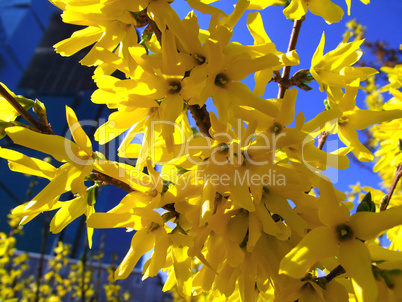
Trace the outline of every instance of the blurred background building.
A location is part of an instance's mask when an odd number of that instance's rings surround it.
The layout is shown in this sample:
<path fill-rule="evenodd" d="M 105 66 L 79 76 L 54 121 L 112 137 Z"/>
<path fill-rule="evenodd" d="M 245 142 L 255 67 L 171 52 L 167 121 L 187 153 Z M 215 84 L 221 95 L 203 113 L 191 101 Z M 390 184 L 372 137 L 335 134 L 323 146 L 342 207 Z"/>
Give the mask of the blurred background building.
<path fill-rule="evenodd" d="M 89 99 L 96 87 L 92 79 L 93 68 L 80 65 L 78 61 L 85 55 L 86 51 L 81 51 L 71 57 L 62 57 L 54 52 L 53 45 L 71 35 L 78 27 L 62 23 L 59 9 L 44 0 L 0 0 L 0 80 L 14 92 L 33 99 L 37 98 L 45 103 L 52 128 L 56 134 L 63 135 L 68 129 L 65 119 L 65 104 L 73 108 L 89 137 L 93 136 L 97 126 L 105 121 L 109 113 L 105 106 L 93 104 Z M 35 218 L 24 227 L 24 236 L 18 240 L 17 249 L 38 254 L 45 245 L 46 254 L 51 256 L 59 240 L 71 245 L 71 258 L 79 259 L 86 250 L 86 238 L 85 217 L 81 217 L 68 226 L 59 234 L 45 234 L 44 228 L 48 226 L 53 213 L 48 214 L 44 213 Z M 31 199 L 46 185 L 47 181 L 34 177 L 12 172 L 8 169 L 6 160 L 0 158 L 0 231 L 4 232 L 8 229 L 7 216 L 12 208 Z M 120 262 L 128 251 L 133 233 L 122 229 L 114 230 L 95 230 L 92 249 L 96 254 L 101 248 L 104 255 L 103 263 Z M 136 269 L 128 280 L 123 282 L 128 289 L 132 288 L 139 293 L 135 301 L 163 301 L 170 298 L 161 294 L 162 282 L 160 277 L 141 282 L 140 270 Z M 115 206 L 126 193 L 112 186 L 104 186 L 99 191 L 96 204 L 96 212 L 104 212 Z M 115 159 L 117 146 L 115 142 L 105 146 L 98 146 L 94 141 L 94 149 L 104 153 L 111 160 Z M 0 147 L 9 147 L 13 142 L 6 137 L 0 141 Z M 41 159 L 46 155 L 35 153 L 31 154 Z M 24 150 L 22 146 L 13 146 L 14 150 Z M 70 200 L 72 196 L 65 195 L 64 200 Z M 52 164 L 58 165 L 53 158 Z"/>

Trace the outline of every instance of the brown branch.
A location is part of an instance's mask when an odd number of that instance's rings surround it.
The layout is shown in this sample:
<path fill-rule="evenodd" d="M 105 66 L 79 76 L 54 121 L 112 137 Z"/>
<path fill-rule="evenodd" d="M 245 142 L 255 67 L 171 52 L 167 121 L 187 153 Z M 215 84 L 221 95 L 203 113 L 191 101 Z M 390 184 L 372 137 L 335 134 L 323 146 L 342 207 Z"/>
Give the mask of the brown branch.
<path fill-rule="evenodd" d="M 198 105 L 190 105 L 188 106 L 193 118 L 195 121 L 201 133 L 209 137 L 211 137 L 209 133 L 209 130 L 211 126 L 211 123 L 209 113 L 206 108 L 206 104 L 201 107 Z"/>
<path fill-rule="evenodd" d="M 318 149 L 322 150 L 325 143 L 330 133 L 328 131 L 324 131 L 319 134 L 318 145 Z"/>
<path fill-rule="evenodd" d="M 26 121 L 32 125 L 35 129 L 43 133 L 47 134 L 51 134 L 48 127 L 44 125 L 43 125 L 35 119 L 32 115 L 28 113 L 26 109 L 22 107 L 6 89 L 1 85 L 0 86 L 0 93 L 14 108 L 20 115 L 24 117 Z"/>
<path fill-rule="evenodd" d="M 295 50 L 302 23 L 305 19 L 305 15 L 299 20 L 295 20 L 293 26 L 292 32 L 290 38 L 287 52 L 289 52 L 293 50 Z M 291 66 L 285 66 L 282 73 L 281 80 L 279 84 L 278 98 L 281 99 L 285 96 L 285 92 L 288 87 L 286 87 L 288 84 L 290 74 Z"/>
<path fill-rule="evenodd" d="M 329 282 L 338 276 L 343 274 L 346 273 L 345 269 L 340 265 L 339 265 L 333 269 L 328 275 L 324 277 L 327 283 Z"/>
<path fill-rule="evenodd" d="M 151 19 L 149 19 L 149 23 L 146 29 L 146 30 L 154 33 L 157 39 L 161 46 L 162 46 L 162 34 L 161 29 L 158 28 L 155 22 Z"/>
<path fill-rule="evenodd" d="M 398 164 L 396 168 L 395 176 L 387 194 L 380 206 L 380 211 L 385 211 L 387 208 L 389 204 L 394 191 L 399 180 L 402 176 L 402 164 Z"/>
<path fill-rule="evenodd" d="M 118 179 L 116 179 L 100 172 L 96 171 L 90 176 L 92 177 L 88 180 L 95 181 L 99 181 L 104 183 L 104 185 L 105 185 L 109 184 L 119 188 L 127 192 L 128 193 L 134 192 L 135 191 L 131 186 L 126 183 L 125 183 Z"/>
<path fill-rule="evenodd" d="M 127 184 L 119 180 L 109 176 L 97 171 L 94 171 L 91 176 L 90 181 L 99 181 L 104 183 L 101 185 L 106 185 L 108 184 L 113 185 L 121 189 L 122 189 L 128 193 L 130 193 L 136 191 Z M 172 203 L 161 207 L 169 212 L 165 213 L 163 217 L 167 221 L 174 218 L 178 218 L 181 214 L 175 211 L 174 203 Z"/>

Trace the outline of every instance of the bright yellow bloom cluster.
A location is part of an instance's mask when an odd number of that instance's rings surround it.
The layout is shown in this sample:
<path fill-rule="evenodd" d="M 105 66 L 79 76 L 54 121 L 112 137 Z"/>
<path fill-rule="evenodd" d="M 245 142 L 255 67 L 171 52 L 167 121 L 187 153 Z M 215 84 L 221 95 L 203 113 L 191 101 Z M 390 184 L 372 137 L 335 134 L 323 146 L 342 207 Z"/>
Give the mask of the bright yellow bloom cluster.
<path fill-rule="evenodd" d="M 144 254 L 153 250 L 152 256 L 144 265 L 144 278 L 155 276 L 162 269 L 169 274 L 163 290 L 175 288 L 182 297 L 203 296 L 206 292 L 215 301 L 348 301 L 382 301 L 385 291 L 389 302 L 402 299 L 400 282 L 402 257 L 399 252 L 388 250 L 376 244 L 375 239 L 386 231 L 402 224 L 402 205 L 393 201 L 390 209 L 377 211 L 381 198 L 374 190 L 362 200 L 356 213 L 351 214 L 351 206 L 323 173 L 327 168 L 346 169 L 350 165 L 346 154 L 352 152 L 359 161 L 371 161 L 375 157 L 360 141 L 356 130 L 364 130 L 376 123 L 391 122 L 377 131 L 387 137 L 387 130 L 399 131 L 402 114 L 399 72 L 388 70 L 394 98 L 380 110 L 364 110 L 356 107 L 356 97 L 363 81 L 377 73 L 373 68 L 352 66 L 360 59 L 363 40 L 348 42 L 348 34 L 335 49 L 324 54 L 325 34 L 311 60 L 310 73 L 327 96 L 324 111 L 308 121 L 302 112 L 296 114 L 297 89 L 288 87 L 294 84 L 302 89 L 310 77 L 278 77 L 280 69 L 300 64 L 296 51 L 280 52 L 266 34 L 262 18 L 258 10 L 248 13 L 246 24 L 255 43 L 246 45 L 231 41 L 235 25 L 249 9 L 262 9 L 269 5 L 283 5 L 285 1 L 257 1 L 239 0 L 230 14 L 208 5 L 214 1 L 188 0 L 189 5 L 210 17 L 208 29 L 200 29 L 196 13 L 192 10 L 182 21 L 166 0 L 50 0 L 62 10 L 64 22 L 87 26 L 55 46 L 61 55 L 70 55 L 87 46 L 94 45 L 81 63 L 98 66 L 93 76 L 98 88 L 92 95 L 92 102 L 106 105 L 113 110 L 107 122 L 97 129 L 95 139 L 103 144 L 124 135 L 118 154 L 121 158 L 136 159 L 136 166 L 106 160 L 103 155 L 92 150 L 92 143 L 81 127 L 73 110 L 66 107 L 70 138 L 36 132 L 21 125 L 7 125 L 5 132 L 15 143 L 50 155 L 62 164 L 58 167 L 9 149 L 0 149 L 0 156 L 8 160 L 10 169 L 49 179 L 49 184 L 30 201 L 14 209 L 13 214 L 23 217 L 22 223 L 27 223 L 43 211 L 58 210 L 50 224 L 51 232 L 59 232 L 80 215 L 86 215 L 89 243 L 94 228 L 123 228 L 134 232 L 130 248 L 114 274 L 115 279 L 125 279 Z M 329 23 L 338 22 L 343 16 L 342 9 L 329 0 L 293 0 L 283 9 L 286 17 L 300 20 L 308 10 L 323 17 Z M 95 189 L 107 182 L 128 191 L 120 203 L 106 213 L 95 212 Z M 337 134 L 346 147 L 327 153 L 313 142 L 324 134 Z M 276 98 L 264 99 L 265 89 L 270 80 L 278 81 L 283 93 Z M 381 171 L 394 153 L 380 149 L 377 167 Z M 192 113 L 201 132 L 191 128 L 187 111 Z M 212 100 L 216 113 L 203 110 L 208 99 Z M 76 198 L 61 202 L 60 195 L 70 191 Z M 254 75 L 255 87 L 251 88 L 241 81 Z M 202 264 L 195 273 L 193 259 Z M 397 165 L 401 159 L 400 151 L 393 159 Z M 143 32 L 139 43 L 137 29 Z M 116 77 L 116 69 L 124 76 Z M 141 144 L 132 143 L 140 138 Z"/>

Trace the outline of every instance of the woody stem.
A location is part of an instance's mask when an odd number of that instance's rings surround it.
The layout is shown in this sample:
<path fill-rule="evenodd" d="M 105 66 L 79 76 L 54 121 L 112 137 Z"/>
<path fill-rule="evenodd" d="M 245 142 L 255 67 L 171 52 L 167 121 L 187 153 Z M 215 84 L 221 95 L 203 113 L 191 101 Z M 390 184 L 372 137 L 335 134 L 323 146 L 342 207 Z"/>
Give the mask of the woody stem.
<path fill-rule="evenodd" d="M 384 201 L 380 206 L 380 211 L 384 211 L 386 210 L 388 206 L 394 191 L 399 180 L 402 176 L 402 164 L 398 164 L 396 168 L 395 176 Z"/>
<path fill-rule="evenodd" d="M 290 38 L 288 47 L 287 52 L 289 52 L 293 50 L 295 50 L 302 23 L 305 19 L 305 15 L 299 20 L 295 20 L 293 26 L 292 32 Z M 283 70 L 281 78 L 279 84 L 278 98 L 281 99 L 284 97 L 286 89 L 287 89 L 290 75 L 291 66 L 285 66 Z"/>
<path fill-rule="evenodd" d="M 193 118 L 195 121 L 201 133 L 205 135 L 210 137 L 209 130 L 211 126 L 211 123 L 209 113 L 206 108 L 206 104 L 201 107 L 198 105 L 190 105 L 188 106 Z"/>
<path fill-rule="evenodd" d="M 35 119 L 32 115 L 28 113 L 26 109 L 22 107 L 6 89 L 1 85 L 0 86 L 0 93 L 14 108 L 20 115 L 24 117 L 27 122 L 29 123 L 36 129 L 43 133 L 49 133 L 49 131 L 45 125 L 43 125 Z"/>

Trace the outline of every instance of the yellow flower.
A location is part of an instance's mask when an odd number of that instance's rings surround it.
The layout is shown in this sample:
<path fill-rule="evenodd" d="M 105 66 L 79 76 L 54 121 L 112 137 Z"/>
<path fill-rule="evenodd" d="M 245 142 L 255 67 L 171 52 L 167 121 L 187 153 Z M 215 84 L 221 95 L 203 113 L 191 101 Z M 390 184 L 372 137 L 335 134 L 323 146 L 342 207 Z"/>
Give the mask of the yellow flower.
<path fill-rule="evenodd" d="M 336 108 L 342 112 L 342 116 L 338 119 L 337 126 L 335 125 L 337 129 L 339 137 L 346 146 L 351 148 L 351 150 L 360 161 L 370 161 L 374 159 L 374 155 L 360 142 L 356 130 L 363 130 L 374 124 L 392 120 L 402 118 L 402 109 L 376 111 L 370 110 L 362 110 L 356 106 L 356 96 L 359 88 L 357 87 L 359 79 L 354 81 L 349 86 L 345 88 L 345 92 L 341 98 L 337 103 L 333 102 L 330 102 L 331 109 Z"/>
<path fill-rule="evenodd" d="M 86 190 L 84 183 L 84 177 L 92 171 L 94 160 L 92 149 L 92 144 L 81 127 L 74 112 L 68 107 L 66 107 L 66 116 L 70 129 L 70 133 L 75 143 L 63 137 L 38 133 L 23 127 L 13 127 L 6 129 L 7 134 L 15 143 L 50 155 L 60 162 L 67 162 L 58 169 L 58 172 L 52 182 L 48 185 L 52 195 L 42 194 L 42 198 L 38 200 L 34 199 L 28 208 L 33 207 L 39 207 L 48 202 L 44 200 L 50 200 L 50 195 L 54 198 L 71 189 L 73 193 L 77 193 L 84 194 Z M 66 183 L 66 186 L 61 186 L 61 183 Z"/>
<path fill-rule="evenodd" d="M 190 99 L 190 104 L 196 104 L 203 105 L 207 98 L 212 96 L 213 101 L 218 110 L 219 118 L 223 123 L 230 121 L 229 117 L 233 115 L 232 111 L 239 106 L 248 106 L 256 109 L 270 116 L 277 114 L 277 108 L 270 102 L 254 95 L 247 86 L 239 81 L 242 80 L 250 74 L 260 70 L 274 67 L 280 65 L 279 58 L 272 52 L 254 59 L 246 50 L 242 53 L 229 51 L 224 52 L 226 46 L 223 41 L 227 40 L 228 30 L 224 27 L 220 27 L 213 39 L 210 38 L 205 45 L 207 53 L 207 63 L 206 70 L 195 69 L 190 76 L 196 79 L 203 78 L 197 75 L 198 71 L 206 76 L 205 85 L 201 92 L 199 100 Z"/>
<path fill-rule="evenodd" d="M 123 260 L 115 272 L 115 279 L 125 279 L 131 272 L 139 260 L 145 253 L 155 247 L 155 250 L 150 261 L 147 265 L 145 277 L 143 278 L 155 276 L 165 265 L 167 250 L 170 244 L 166 229 L 162 218 L 154 209 L 161 207 L 161 195 L 164 189 L 162 180 L 159 173 L 155 171 L 151 164 L 149 157 L 147 166 L 150 176 L 137 171 L 142 183 L 146 183 L 153 187 L 153 191 L 149 192 L 143 192 L 135 191 L 126 195 L 117 206 L 105 213 L 95 213 L 88 217 L 87 225 L 91 228 L 127 228 L 128 231 L 136 230 L 131 242 L 131 247 Z"/>
<path fill-rule="evenodd" d="M 389 84 L 382 87 L 380 91 L 385 91 L 393 89 L 399 89 L 402 85 L 402 64 L 398 64 L 393 67 L 391 67 L 385 66 L 380 69 L 381 71 L 387 73 Z"/>
<path fill-rule="evenodd" d="M 284 9 L 284 13 L 287 18 L 290 19 L 300 20 L 307 12 L 308 10 L 315 15 L 320 15 L 328 24 L 339 22 L 342 18 L 344 13 L 341 7 L 337 5 L 330 0 L 292 0 L 288 6 Z"/>
<path fill-rule="evenodd" d="M 355 293 L 359 301 L 376 301 L 378 291 L 372 271 L 371 266 L 371 257 L 364 241 L 378 237 L 380 234 L 391 227 L 402 224 L 402 207 L 395 207 L 379 213 L 365 212 L 359 212 L 351 216 L 347 207 L 338 200 L 340 199 L 336 194 L 332 184 L 323 179 L 320 187 L 321 197 L 320 195 L 319 217 L 323 225 L 313 229 L 282 259 L 280 266 L 280 272 L 298 279 L 302 279 L 316 262 L 322 259 L 333 256 L 337 256 L 340 264 L 344 267 L 347 275 L 351 278 Z"/>
<path fill-rule="evenodd" d="M 80 62 L 85 65 L 98 65 L 102 62 L 96 56 L 95 48 L 98 47 L 113 51 L 119 43 L 123 42 L 123 51 L 127 56 L 128 52 L 127 47 L 136 47 L 138 38 L 135 27 L 137 23 L 134 17 L 130 12 L 137 12 L 142 10 L 135 1 L 124 1 L 116 5 L 116 1 L 105 1 L 91 0 L 84 3 L 77 1 L 57 0 L 59 1 L 51 1 L 55 5 L 64 10 L 62 17 L 64 22 L 79 25 L 88 26 L 85 28 L 74 32 L 71 37 L 60 42 L 54 46 L 57 52 L 64 56 L 70 56 L 82 49 L 90 45 L 95 43 L 94 47 Z"/>
<path fill-rule="evenodd" d="M 364 40 L 362 40 L 347 42 L 350 36 L 349 32 L 340 44 L 333 50 L 324 55 L 325 34 L 323 33 L 321 40 L 313 56 L 310 71 L 312 75 L 319 84 L 321 91 L 332 89 L 339 94 L 340 93 L 340 89 L 346 87 L 356 80 L 364 81 L 369 77 L 378 72 L 374 69 L 369 67 L 353 67 L 351 66 L 359 60 L 362 55 L 360 47 Z"/>
<path fill-rule="evenodd" d="M 69 201 L 61 202 L 60 201 L 56 204 L 59 209 L 54 216 L 50 223 L 50 231 L 53 233 L 57 233 L 61 232 L 64 228 L 74 220 L 84 214 L 86 215 L 87 219 L 96 211 L 94 206 L 95 202 L 94 194 L 95 187 L 87 188 L 87 191 L 85 195 L 77 197 Z M 90 249 L 92 246 L 92 242 L 93 228 L 87 226 L 87 232 L 88 242 Z M 54 206 L 51 210 L 55 209 Z"/>
<path fill-rule="evenodd" d="M 0 152 L 0 157 L 7 159 L 11 170 L 50 179 L 49 184 L 30 201 L 15 208 L 11 213 L 23 217 L 21 223 L 25 224 L 42 212 L 59 209 L 51 223 L 51 232 L 58 232 L 80 215 L 84 214 L 89 218 L 94 211 L 94 187 L 87 189 L 84 182 L 93 170 L 118 179 L 132 188 L 141 192 L 150 192 L 154 190 L 150 182 L 146 182 L 147 186 L 142 185 L 141 175 L 132 174 L 134 168 L 105 160 L 101 154 L 92 152 L 92 144 L 81 127 L 72 108 L 66 107 L 66 115 L 71 135 L 75 142 L 59 136 L 42 134 L 23 127 L 16 126 L 7 128 L 6 132 L 15 143 L 53 156 L 57 160 L 64 163 L 57 169 L 47 162 L 27 156 L 18 152 L 2 148 Z M 64 202 L 59 200 L 60 196 L 70 190 L 77 198 Z M 88 237 L 91 245 L 92 229 L 88 227 Z"/>

